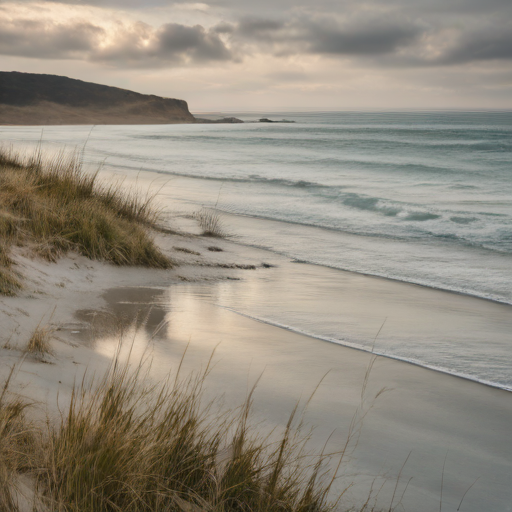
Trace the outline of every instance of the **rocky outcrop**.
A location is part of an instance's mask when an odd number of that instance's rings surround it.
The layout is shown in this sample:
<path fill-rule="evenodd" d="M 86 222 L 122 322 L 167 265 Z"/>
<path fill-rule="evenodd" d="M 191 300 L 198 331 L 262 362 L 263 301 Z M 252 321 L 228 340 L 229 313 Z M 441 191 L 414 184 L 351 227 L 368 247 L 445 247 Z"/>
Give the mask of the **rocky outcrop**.
<path fill-rule="evenodd" d="M 212 123 L 217 124 L 219 123 L 224 124 L 231 124 L 244 123 L 244 121 L 234 117 L 227 117 L 223 118 L 217 119 L 195 118 L 197 123 L 210 124 Z"/>

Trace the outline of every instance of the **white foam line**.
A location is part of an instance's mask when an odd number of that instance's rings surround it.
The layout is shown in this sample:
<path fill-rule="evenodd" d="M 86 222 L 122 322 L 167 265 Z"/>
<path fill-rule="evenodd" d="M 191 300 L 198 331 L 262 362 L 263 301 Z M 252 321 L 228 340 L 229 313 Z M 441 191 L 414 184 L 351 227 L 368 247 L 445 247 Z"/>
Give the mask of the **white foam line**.
<path fill-rule="evenodd" d="M 418 286 L 444 292 L 451 293 L 488 301 L 499 304 L 510 306 L 512 305 L 512 301 L 490 294 L 473 291 L 468 291 L 454 286 L 432 283 L 415 278 L 406 279 L 382 272 L 371 272 L 319 262 L 294 256 L 291 254 L 262 244 L 237 241 L 240 245 L 265 250 L 289 258 L 294 262 L 323 267 L 344 272 L 349 272 L 355 274 L 384 279 L 391 281 Z"/>
<path fill-rule="evenodd" d="M 212 303 L 215 306 L 229 311 L 246 318 L 306 336 L 323 341 L 358 350 L 378 356 L 399 361 L 467 380 L 499 389 L 512 392 L 512 386 L 509 386 L 484 379 L 480 379 L 472 375 L 447 369 L 442 367 L 426 363 L 422 361 L 370 350 L 362 345 L 343 340 L 315 334 L 308 331 L 296 328 L 267 319 L 250 315 L 236 310 L 232 308 Z"/>

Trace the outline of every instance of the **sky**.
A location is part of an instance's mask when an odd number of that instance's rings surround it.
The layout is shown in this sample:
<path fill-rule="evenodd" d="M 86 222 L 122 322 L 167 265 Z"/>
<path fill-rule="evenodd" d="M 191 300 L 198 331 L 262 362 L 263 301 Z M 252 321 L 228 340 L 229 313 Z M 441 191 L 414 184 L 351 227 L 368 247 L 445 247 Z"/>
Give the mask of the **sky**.
<path fill-rule="evenodd" d="M 512 109 L 512 0 L 207 0 L 203 2 L 162 0 L 118 0 L 0 1 L 0 70 L 55 74 L 156 95 L 186 99 L 192 112 L 230 111 L 421 109 Z"/>

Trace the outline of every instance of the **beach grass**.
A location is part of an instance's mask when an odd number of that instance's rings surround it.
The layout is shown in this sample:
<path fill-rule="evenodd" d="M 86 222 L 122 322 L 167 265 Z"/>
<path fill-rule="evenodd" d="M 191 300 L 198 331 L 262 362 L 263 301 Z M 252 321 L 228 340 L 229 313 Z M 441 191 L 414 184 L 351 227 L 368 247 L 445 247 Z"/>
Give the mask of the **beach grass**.
<path fill-rule="evenodd" d="M 18 502 L 16 494 L 18 476 L 34 466 L 32 456 L 35 446 L 33 433 L 30 426 L 25 417 L 25 411 L 28 404 L 18 397 L 9 394 L 8 387 L 16 368 L 13 367 L 0 392 L 0 512 L 18 512 Z"/>
<path fill-rule="evenodd" d="M 21 281 L 12 269 L 13 262 L 9 255 L 9 248 L 0 242 L 0 295 L 13 296 L 21 287 Z"/>
<path fill-rule="evenodd" d="M 52 352 L 51 346 L 50 342 L 55 329 L 48 325 L 38 325 L 32 334 L 27 345 L 26 350 L 27 353 L 34 354 L 39 356 L 43 356 L 47 354 L 51 354 Z"/>
<path fill-rule="evenodd" d="M 208 371 L 182 380 L 176 376 L 161 385 L 148 384 L 143 366 L 133 369 L 115 359 L 106 375 L 99 380 L 84 380 L 73 389 L 69 407 L 61 412 L 60 422 L 47 421 L 28 429 L 24 420 L 25 405 L 18 401 L 7 402 L 7 383 L 0 400 L 0 484 L 5 503 L 0 502 L 0 511 L 18 512 L 12 488 L 22 472 L 30 479 L 33 493 L 46 510 L 65 512 L 162 512 L 249 512 L 253 511 L 326 512 L 333 509 L 327 498 L 333 478 L 324 478 L 323 468 L 328 456 L 310 456 L 304 450 L 307 437 L 296 424 L 297 410 L 292 411 L 289 422 L 279 435 L 261 437 L 250 427 L 251 393 L 242 407 L 232 412 L 212 412 L 212 403 L 205 404 L 202 395 Z"/>
<path fill-rule="evenodd" d="M 98 181 L 98 173 L 88 173 L 83 169 L 81 152 L 60 152 L 52 156 L 45 154 L 39 149 L 32 155 L 24 154 L 11 148 L 2 148 L 0 152 L 0 294 L 12 295 L 22 285 L 12 270 L 12 261 L 9 255 L 12 246 L 25 246 L 33 253 L 52 261 L 72 250 L 87 257 L 110 262 L 117 265 L 138 265 L 156 268 L 171 268 L 173 263 L 154 243 L 149 230 L 157 225 L 158 211 L 153 205 L 153 197 L 124 191 L 120 184 L 103 184 Z"/>
<path fill-rule="evenodd" d="M 203 236 L 216 237 L 225 237 L 226 235 L 220 214 L 218 210 L 203 207 L 195 213 L 195 217 L 201 227 Z"/>

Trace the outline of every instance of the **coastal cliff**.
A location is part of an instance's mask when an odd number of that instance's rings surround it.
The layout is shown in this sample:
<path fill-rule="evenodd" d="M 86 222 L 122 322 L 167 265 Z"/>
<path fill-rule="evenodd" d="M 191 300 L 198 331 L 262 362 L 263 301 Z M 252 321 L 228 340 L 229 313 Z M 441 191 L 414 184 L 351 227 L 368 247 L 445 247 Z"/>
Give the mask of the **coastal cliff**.
<path fill-rule="evenodd" d="M 142 94 L 127 90 L 54 75 L 13 72 L 0 72 L 0 125 L 70 125 L 93 124 L 150 124 L 195 123 L 197 119 L 189 112 L 187 101 Z"/>

